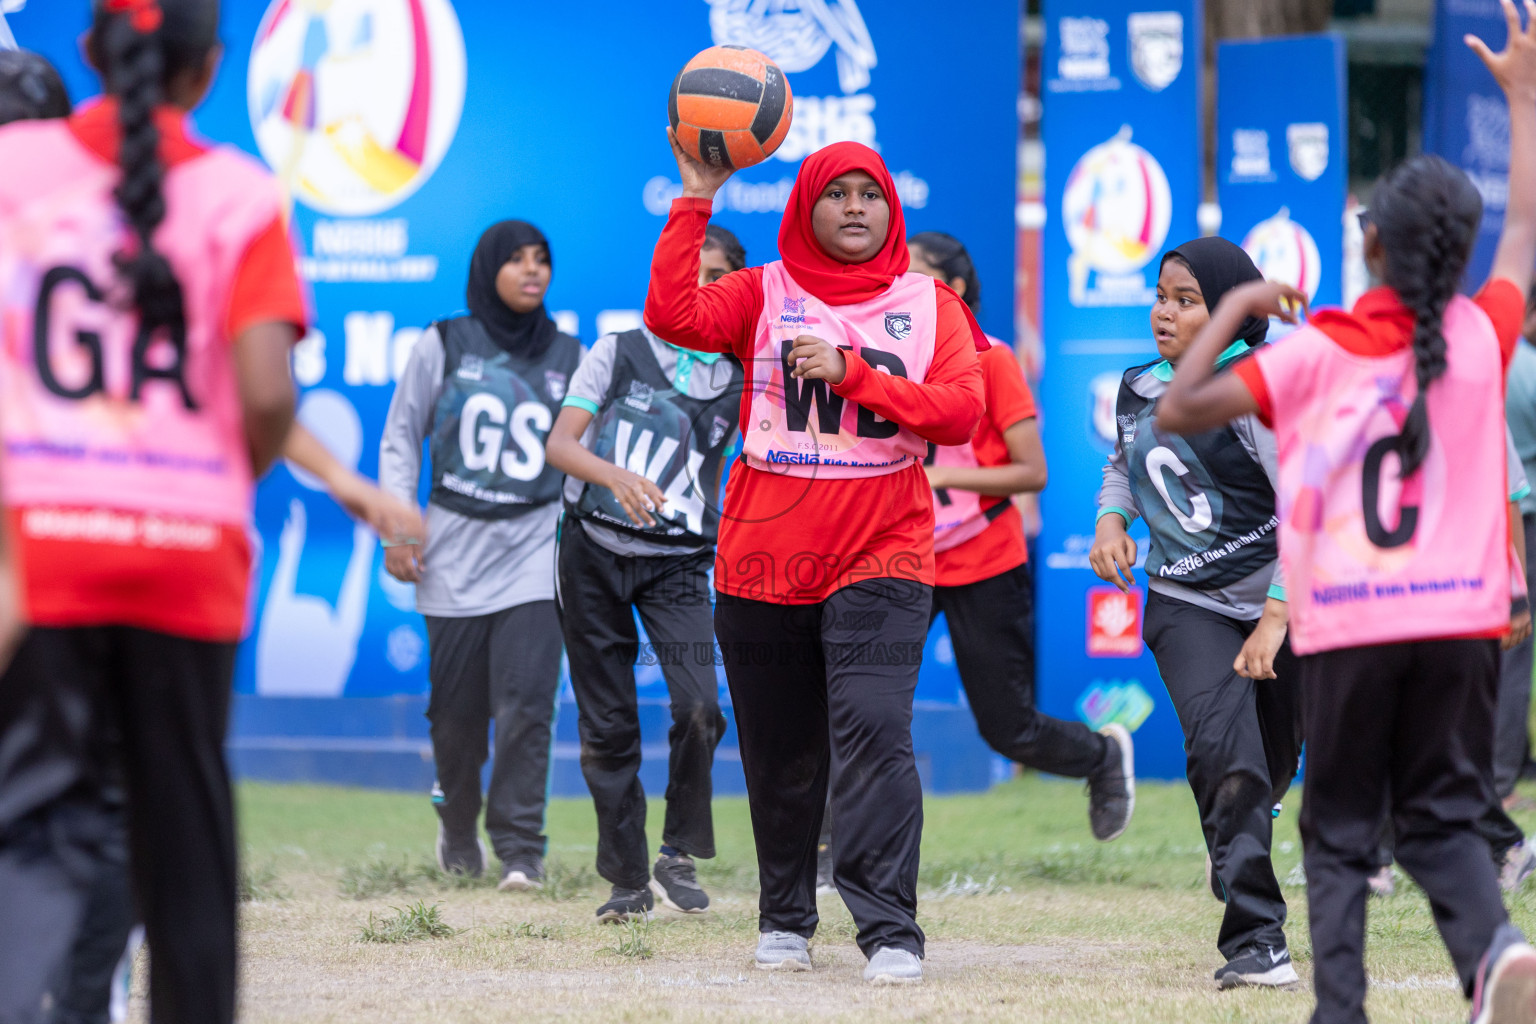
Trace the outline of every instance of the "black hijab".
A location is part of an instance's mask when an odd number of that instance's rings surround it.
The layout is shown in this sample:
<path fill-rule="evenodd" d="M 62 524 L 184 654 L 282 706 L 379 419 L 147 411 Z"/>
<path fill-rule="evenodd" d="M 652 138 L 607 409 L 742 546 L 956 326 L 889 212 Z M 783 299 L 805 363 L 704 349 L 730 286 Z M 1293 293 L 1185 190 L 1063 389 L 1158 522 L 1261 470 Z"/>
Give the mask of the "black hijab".
<path fill-rule="evenodd" d="M 496 278 L 500 270 L 520 247 L 531 244 L 544 246 L 552 268 L 553 261 L 546 238 L 538 228 L 524 221 L 508 220 L 493 225 L 483 233 L 472 256 L 467 287 L 467 304 L 470 312 L 484 327 L 498 346 L 521 358 L 537 359 L 545 353 L 558 335 L 558 329 L 542 305 L 528 313 L 517 313 L 503 302 L 496 290 Z"/>
<path fill-rule="evenodd" d="M 1238 285 L 1264 279 L 1262 274 L 1245 251 L 1237 245 L 1221 237 L 1202 237 L 1185 243 L 1165 254 L 1159 268 L 1173 258 L 1178 258 L 1188 267 L 1199 285 L 1208 311 L 1213 313 L 1221 297 Z M 1233 340 L 1243 340 L 1250 348 L 1264 342 L 1269 324 L 1267 318 L 1247 317 Z"/>

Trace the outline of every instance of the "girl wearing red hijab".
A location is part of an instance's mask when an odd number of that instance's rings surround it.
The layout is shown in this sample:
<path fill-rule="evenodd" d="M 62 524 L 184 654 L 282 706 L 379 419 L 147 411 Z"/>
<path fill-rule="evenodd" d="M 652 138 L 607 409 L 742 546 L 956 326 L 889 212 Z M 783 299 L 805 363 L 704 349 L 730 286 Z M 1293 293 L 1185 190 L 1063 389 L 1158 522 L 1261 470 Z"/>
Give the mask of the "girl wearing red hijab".
<path fill-rule="evenodd" d="M 863 974 L 871 983 L 919 982 L 924 937 L 914 918 L 923 797 L 911 744 L 912 703 L 930 611 L 934 573 L 932 496 L 921 465 L 929 442 L 950 446 L 970 440 L 983 408 L 978 352 L 986 342 L 959 296 L 928 276 L 910 273 L 902 209 L 885 165 L 873 150 L 851 142 L 831 145 L 803 161 L 778 236 L 782 261 L 734 272 L 703 288 L 698 285 L 698 257 L 716 192 L 731 172 L 702 165 L 682 152 L 672 137 L 683 185 L 654 253 L 644 321 L 660 338 L 695 350 L 732 353 L 747 367 L 742 407 L 743 461 L 729 476 L 715 568 L 716 624 L 734 708 L 760 864 L 759 968 L 809 970 L 808 941 L 816 929 L 816 853 L 827 793 L 837 822 L 834 880 L 857 925 L 859 946 L 871 962 Z"/>

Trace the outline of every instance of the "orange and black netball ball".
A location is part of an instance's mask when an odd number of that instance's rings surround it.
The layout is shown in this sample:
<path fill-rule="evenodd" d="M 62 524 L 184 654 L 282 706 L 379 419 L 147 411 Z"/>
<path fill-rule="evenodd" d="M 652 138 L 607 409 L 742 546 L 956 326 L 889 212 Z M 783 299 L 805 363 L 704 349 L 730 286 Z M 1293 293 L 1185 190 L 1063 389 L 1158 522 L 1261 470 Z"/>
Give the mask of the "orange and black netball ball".
<path fill-rule="evenodd" d="M 743 168 L 766 160 L 783 142 L 792 120 L 792 97 L 786 77 L 777 64 L 758 51 L 738 46 L 714 46 L 699 53 L 684 66 L 673 82 L 669 98 L 669 119 L 683 149 L 696 159 L 716 167 Z"/>

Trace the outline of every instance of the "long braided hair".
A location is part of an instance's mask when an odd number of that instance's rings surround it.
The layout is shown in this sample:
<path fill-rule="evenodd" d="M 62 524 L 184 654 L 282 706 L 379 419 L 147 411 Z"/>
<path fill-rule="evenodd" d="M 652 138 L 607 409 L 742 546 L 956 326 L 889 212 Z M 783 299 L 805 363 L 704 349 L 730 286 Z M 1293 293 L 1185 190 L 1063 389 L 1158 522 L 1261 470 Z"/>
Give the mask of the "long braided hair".
<path fill-rule="evenodd" d="M 153 235 L 166 216 L 166 203 L 162 189 L 165 171 L 159 152 L 160 132 L 154 120 L 155 110 L 166 101 L 167 86 L 180 75 L 201 69 L 217 42 L 218 0 L 96 0 L 90 54 L 103 76 L 105 90 L 117 100 L 121 133 L 119 164 L 122 174 L 114 196 L 135 238 L 116 256 L 117 267 L 130 288 L 144 336 L 162 328 L 179 337 L 186 326 L 181 286 L 167 260 L 154 246 Z"/>
<path fill-rule="evenodd" d="M 1436 155 L 1422 155 L 1405 162 L 1387 174 L 1376 186 L 1367 217 L 1376 225 L 1384 253 L 1383 279 L 1414 314 L 1412 343 L 1418 392 L 1399 434 L 1397 448 L 1404 480 L 1416 471 L 1427 455 L 1430 441 L 1426 397 L 1429 386 L 1447 371 L 1446 340 L 1441 329 L 1445 311 L 1462 280 L 1482 217 L 1482 197 L 1463 172 Z"/>

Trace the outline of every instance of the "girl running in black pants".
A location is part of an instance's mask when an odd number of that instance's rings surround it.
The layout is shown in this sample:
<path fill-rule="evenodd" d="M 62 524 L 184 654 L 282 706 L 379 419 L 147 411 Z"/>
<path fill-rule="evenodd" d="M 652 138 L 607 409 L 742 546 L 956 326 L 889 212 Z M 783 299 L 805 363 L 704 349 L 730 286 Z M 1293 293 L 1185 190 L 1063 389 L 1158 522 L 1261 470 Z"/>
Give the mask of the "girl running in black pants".
<path fill-rule="evenodd" d="M 597 872 L 613 885 L 610 897 L 596 912 L 602 922 L 647 914 L 657 897 L 671 909 L 691 914 L 707 911 L 709 898 L 697 881 L 694 859 L 715 856 L 711 806 L 713 753 L 727 727 L 718 703 L 708 579 L 719 522 L 718 496 L 723 460 L 737 433 L 742 376 L 741 365 L 731 356 L 680 349 L 641 329 L 599 338 L 576 372 L 548 443 L 549 462 L 568 474 L 557 552 L 558 601 L 578 711 L 583 773 L 598 816 Z M 651 871 L 647 866 L 645 794 L 640 781 L 641 737 L 633 665 L 639 651 L 636 612 L 669 688 L 671 718 L 666 816 L 659 855 Z M 699 259 L 735 271 L 744 266 L 744 253 L 734 235 L 711 224 Z M 708 270 L 701 266 L 699 285 L 709 283 Z"/>
<path fill-rule="evenodd" d="M 1151 540 L 1146 562 L 1149 586 L 1143 629 L 1184 731 L 1189 781 L 1196 799 L 1211 863 L 1212 888 L 1227 905 L 1216 945 L 1227 962 L 1215 974 L 1220 987 L 1288 985 L 1297 981 L 1283 932 L 1287 909 L 1271 860 L 1272 812 L 1295 776 L 1300 750 L 1300 721 L 1293 659 L 1285 643 L 1286 605 L 1278 574 L 1274 489 L 1274 436 L 1251 418 L 1187 439 L 1158 430 L 1153 418 L 1176 365 L 1228 289 L 1262 277 L 1242 248 L 1220 238 L 1201 238 L 1164 255 L 1150 324 L 1162 359 L 1126 370 L 1117 400 L 1117 448 L 1105 468 L 1091 564 L 1100 577 L 1128 592 L 1137 551 L 1126 530 L 1136 517 L 1146 518 Z M 1226 339 L 1222 365 L 1245 358 L 1266 336 L 1268 319 L 1256 316 L 1234 327 Z"/>
<path fill-rule="evenodd" d="M 1012 350 L 995 338 L 980 356 L 987 411 L 969 445 L 930 448 L 926 471 L 934 491 L 936 568 L 933 615 L 945 613 L 961 680 L 983 738 L 1001 755 L 1043 772 L 1089 780 L 1091 832 L 1102 842 L 1117 838 L 1128 825 L 1134 808 L 1133 750 L 1130 734 L 1122 725 L 1109 725 L 1097 736 L 1084 725 L 1047 716 L 1035 708 L 1033 589 L 1020 515 L 1010 496 L 1042 490 L 1047 476 L 1034 399 Z M 980 284 L 968 253 L 958 240 L 940 232 L 924 232 L 908 240 L 913 270 L 947 282 L 974 311 L 979 304 Z"/>
<path fill-rule="evenodd" d="M 434 478 L 427 513 L 427 544 L 394 544 L 386 551 L 386 568 L 396 578 L 417 584 L 417 607 L 426 618 L 429 640 L 431 693 L 428 709 L 438 780 L 432 798 L 440 819 L 437 853 L 442 870 L 478 876 L 485 868 L 485 851 L 477 836 L 488 724 L 495 722 L 495 745 L 485 824 L 501 866 L 500 889 L 523 890 L 543 884 L 543 827 L 554 704 L 560 665 L 561 637 L 554 599 L 554 550 L 562 474 L 546 461 L 544 443 L 581 354 L 578 340 L 560 333 L 542 304 L 552 274 L 552 256 L 543 233 L 523 221 L 505 221 L 486 230 L 472 257 L 467 293 L 469 314 L 430 326 L 414 348 L 391 402 L 381 446 L 380 485 L 404 501 L 416 501 L 423 441 L 430 438 Z"/>
<path fill-rule="evenodd" d="M 110 866 L 122 819 L 103 794 L 118 769 L 126 791 L 133 885 L 154 953 L 150 966 L 151 1015 L 156 1022 L 223 1024 L 233 1019 L 236 983 L 236 851 L 234 814 L 223 748 L 236 647 L 244 627 L 251 555 L 247 534 L 253 484 L 284 445 L 295 403 L 287 358 L 307 319 L 278 186 L 266 170 L 235 150 L 199 143 L 185 121 L 211 84 L 218 61 L 218 6 L 210 0 L 104 0 L 96 5 L 85 53 L 103 77 L 108 97 L 65 120 L 17 123 L 0 131 L 0 338 L 0 436 L 5 452 L 5 509 L 32 628 L 0 682 L 0 1020 L 43 1020 L 43 990 L 56 981 L 92 890 Z"/>
<path fill-rule="evenodd" d="M 1510 116 L 1510 176 L 1504 227 L 1488 282 L 1473 301 L 1456 293 L 1483 215 L 1481 198 L 1465 174 L 1437 157 L 1417 157 L 1389 173 L 1375 188 L 1364 233 L 1366 263 L 1385 285 L 1364 294 L 1350 313 L 1324 309 L 1285 341 L 1226 374 L 1212 373 L 1226 333 L 1248 316 L 1296 316 L 1305 299 L 1285 286 L 1257 284 L 1230 293 L 1185 358 L 1159 412 L 1164 429 L 1188 433 L 1255 412 L 1274 425 L 1280 454 L 1281 547 L 1291 584 L 1293 641 L 1299 655 L 1309 750 L 1301 821 L 1313 945 L 1316 1024 L 1361 1024 L 1366 1020 L 1364 950 L 1367 891 L 1383 810 L 1391 808 L 1398 861 L 1424 890 L 1478 1024 L 1536 1022 L 1536 952 L 1508 921 L 1488 847 L 1475 826 L 1490 804 L 1499 643 L 1510 622 L 1511 596 L 1503 395 L 1505 370 L 1517 343 L 1536 250 L 1536 3 L 1525 4 L 1530 24 L 1523 32 L 1515 5 L 1504 0 L 1510 40 L 1501 54 L 1468 37 L 1505 92 Z"/>
<path fill-rule="evenodd" d="M 686 348 L 735 354 L 747 367 L 742 409 L 744 456 L 730 476 L 715 566 L 716 631 L 724 653 L 753 820 L 761 883 L 758 966 L 768 969 L 809 969 L 807 941 L 816 931 L 816 848 L 829 785 L 837 832 L 834 854 L 837 886 L 853 916 L 871 983 L 920 981 L 923 934 L 914 917 L 923 798 L 911 741 L 912 702 L 933 597 L 933 500 L 921 466 L 928 442 L 959 445 L 970 438 L 982 411 L 982 389 L 976 351 L 987 344 L 962 301 L 940 282 L 909 272 L 900 201 L 880 155 L 856 143 L 835 143 L 804 160 L 779 231 L 780 262 L 740 271 L 700 289 L 697 256 L 716 192 L 730 174 L 687 158 L 673 139 L 685 193 L 675 201 L 653 259 L 645 323 L 658 335 Z"/>

